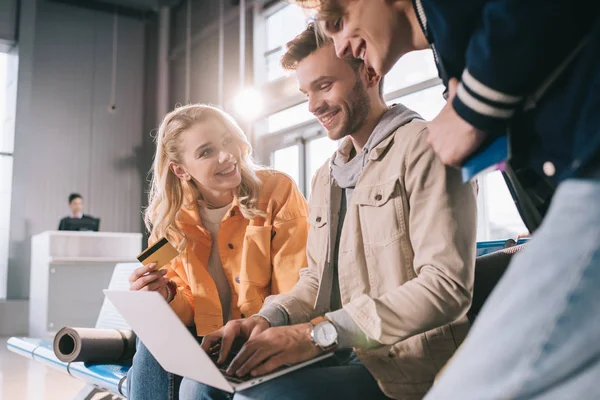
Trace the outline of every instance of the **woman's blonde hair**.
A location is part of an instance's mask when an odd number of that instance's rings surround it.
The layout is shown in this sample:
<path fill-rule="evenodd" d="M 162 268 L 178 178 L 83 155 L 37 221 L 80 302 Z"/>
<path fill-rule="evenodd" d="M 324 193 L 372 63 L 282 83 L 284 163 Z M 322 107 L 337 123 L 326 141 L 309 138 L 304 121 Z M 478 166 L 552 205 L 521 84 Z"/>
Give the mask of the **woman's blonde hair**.
<path fill-rule="evenodd" d="M 170 161 L 181 165 L 181 136 L 194 125 L 213 119 L 222 123 L 232 135 L 241 148 L 242 157 L 239 163 L 241 175 L 241 183 L 234 191 L 234 197 L 238 200 L 241 214 L 249 220 L 266 214 L 257 209 L 257 205 L 261 182 L 255 172 L 262 168 L 256 165 L 251 156 L 252 148 L 246 136 L 235 120 L 225 112 L 215 107 L 201 104 L 193 104 L 177 108 L 165 116 L 155 137 L 156 151 L 153 163 L 151 183 L 149 194 L 149 203 L 144 215 L 144 220 L 152 241 L 165 236 L 170 242 L 178 245 L 180 251 L 184 249 L 187 243 L 187 239 L 185 234 L 176 223 L 178 213 L 182 207 L 193 208 L 204 201 L 201 192 L 193 180 L 187 181 L 179 179 L 169 167 Z"/>

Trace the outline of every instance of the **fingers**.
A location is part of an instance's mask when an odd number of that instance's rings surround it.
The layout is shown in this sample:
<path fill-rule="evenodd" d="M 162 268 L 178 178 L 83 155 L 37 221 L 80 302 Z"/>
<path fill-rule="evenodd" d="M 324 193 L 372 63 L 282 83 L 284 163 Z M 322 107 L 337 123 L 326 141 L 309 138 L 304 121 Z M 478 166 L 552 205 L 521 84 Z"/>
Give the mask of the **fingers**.
<path fill-rule="evenodd" d="M 228 357 L 235 339 L 239 336 L 240 330 L 240 323 L 237 321 L 233 321 L 227 324 L 223 329 L 223 334 L 221 338 L 221 345 L 220 349 L 219 356 L 217 363 L 220 364 L 224 363 Z"/>
<path fill-rule="evenodd" d="M 248 338 L 251 339 L 261 333 L 270 328 L 270 323 L 264 318 L 260 316 L 254 316 L 244 321 L 244 325 L 250 327 L 250 330 L 248 334 Z"/>
<path fill-rule="evenodd" d="M 287 364 L 288 364 L 286 353 L 282 352 L 275 355 L 271 357 L 265 362 L 261 365 L 259 365 L 255 368 L 251 370 L 251 376 L 257 376 L 264 375 L 274 371 L 279 368 Z"/>
<path fill-rule="evenodd" d="M 267 364 L 271 358 L 281 354 L 279 351 L 270 346 L 260 346 L 247 360 L 235 373 L 237 376 L 242 377 L 247 375 L 256 368 L 258 368 L 266 360 Z"/>
<path fill-rule="evenodd" d="M 130 290 L 134 291 L 141 290 L 148 285 L 158 280 L 161 280 L 162 284 L 158 286 L 159 287 L 167 283 L 162 281 L 167 272 L 167 270 L 156 271 L 150 272 L 142 276 L 130 284 Z M 154 284 L 153 287 L 156 287 Z"/>
<path fill-rule="evenodd" d="M 441 160 L 445 165 L 456 168 L 460 168 L 464 159 L 456 157 L 452 154 L 453 153 L 443 150 L 437 152 L 438 155 Z"/>
<path fill-rule="evenodd" d="M 220 329 L 208 335 L 204 336 L 203 341 L 202 339 L 201 345 L 202 349 L 209 354 L 211 353 L 211 349 L 217 345 L 220 341 L 222 337 L 224 328 L 220 328 Z"/>
<path fill-rule="evenodd" d="M 153 281 L 140 289 L 140 291 L 157 291 L 162 288 L 167 286 L 169 280 L 165 278 L 162 277 L 158 279 Z"/>
<path fill-rule="evenodd" d="M 152 263 L 145 265 L 134 270 L 132 274 L 130 275 L 129 280 L 130 284 L 131 284 L 147 273 L 152 270 L 156 267 L 156 263 Z"/>
<path fill-rule="evenodd" d="M 253 342 L 249 342 L 244 345 L 240 351 L 232 361 L 228 368 L 226 372 L 228 375 L 232 375 L 251 357 L 254 352 L 250 346 Z"/>
<path fill-rule="evenodd" d="M 281 351 L 279 346 L 264 336 L 264 335 L 252 341 L 248 341 L 232 361 L 227 371 L 229 375 L 236 373 L 241 377 L 240 373 L 248 374 L 252 369 L 267 358 Z"/>
<path fill-rule="evenodd" d="M 250 333 L 249 338 L 249 340 L 252 339 L 258 335 L 266 330 L 265 327 L 262 326 L 258 324 L 256 325 L 255 325 Z"/>

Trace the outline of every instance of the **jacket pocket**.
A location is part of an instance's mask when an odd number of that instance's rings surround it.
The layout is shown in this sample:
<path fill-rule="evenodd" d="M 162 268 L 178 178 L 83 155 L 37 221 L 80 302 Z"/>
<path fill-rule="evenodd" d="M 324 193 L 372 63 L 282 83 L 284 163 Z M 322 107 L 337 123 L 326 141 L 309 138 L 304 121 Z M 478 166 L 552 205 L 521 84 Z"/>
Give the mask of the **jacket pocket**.
<path fill-rule="evenodd" d="M 389 356 L 396 366 L 397 369 L 402 372 L 402 376 L 409 382 L 414 383 L 421 383 L 432 382 L 440 368 L 432 357 L 431 349 L 429 348 L 425 334 L 418 334 L 393 345 L 390 349 Z"/>
<path fill-rule="evenodd" d="M 386 246 L 397 241 L 403 236 L 406 231 L 404 213 L 399 180 L 395 178 L 387 182 L 377 185 L 358 188 L 353 192 L 352 203 L 358 206 L 362 229 L 365 234 L 363 239 L 367 245 L 374 246 Z"/>
<path fill-rule="evenodd" d="M 270 283 L 272 271 L 271 254 L 271 226 L 247 226 L 244 238 L 242 253 L 241 266 L 239 273 L 240 284 L 243 290 L 247 283 L 254 286 L 263 287 Z"/>
<path fill-rule="evenodd" d="M 309 225 L 310 225 L 307 249 L 309 252 L 309 256 L 313 258 L 319 264 L 325 256 L 328 243 L 329 226 L 328 215 L 328 207 L 314 206 L 309 208 Z"/>

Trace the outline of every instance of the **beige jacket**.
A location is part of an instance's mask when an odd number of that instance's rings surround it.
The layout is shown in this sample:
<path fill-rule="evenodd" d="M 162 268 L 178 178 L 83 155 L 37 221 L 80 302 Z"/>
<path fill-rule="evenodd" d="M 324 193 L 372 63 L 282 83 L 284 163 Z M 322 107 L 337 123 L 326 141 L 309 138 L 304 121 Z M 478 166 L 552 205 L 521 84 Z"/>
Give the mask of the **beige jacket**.
<path fill-rule="evenodd" d="M 373 349 L 356 349 L 359 358 L 377 380 L 384 393 L 392 398 L 411 399 L 422 398 L 433 383 L 436 374 L 462 342 L 468 328 L 465 315 L 471 303 L 476 243 L 476 194 L 473 185 L 461 183 L 460 171 L 444 166 L 427 143 L 426 122 L 414 120 L 399 129 L 370 151 L 368 161 L 357 184 L 348 207 L 340 241 L 338 264 L 339 283 L 343 308 L 366 335 L 378 345 Z M 308 267 L 302 270 L 300 280 L 289 293 L 271 297 L 268 302 L 285 310 L 291 324 L 302 323 L 327 312 L 330 294 L 321 282 L 331 282 L 332 268 L 327 268 L 330 237 L 335 237 L 338 209 L 329 210 L 330 196 L 339 200 L 342 190 L 330 179 L 329 162 L 315 174 L 309 206 Z"/>

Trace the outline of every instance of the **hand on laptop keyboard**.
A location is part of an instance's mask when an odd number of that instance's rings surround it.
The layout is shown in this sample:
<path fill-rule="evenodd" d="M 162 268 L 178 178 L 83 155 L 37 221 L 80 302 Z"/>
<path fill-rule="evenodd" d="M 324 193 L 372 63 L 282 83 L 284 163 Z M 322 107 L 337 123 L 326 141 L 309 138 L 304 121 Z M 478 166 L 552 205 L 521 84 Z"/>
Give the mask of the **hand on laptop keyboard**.
<path fill-rule="evenodd" d="M 257 377 L 249 374 L 241 377 L 237 376 L 234 374 L 228 374 L 227 370 L 229 366 L 233 360 L 237 355 L 243 344 L 243 340 L 241 343 L 235 343 L 225 362 L 221 364 L 218 364 L 218 361 L 220 353 L 220 343 L 218 343 L 209 349 L 209 355 L 212 361 L 216 364 L 219 369 L 227 378 L 229 380 L 236 383 L 242 383 Z M 271 372 L 272 373 L 276 372 L 282 369 L 290 367 L 288 365 L 284 365 L 276 370 Z"/>

